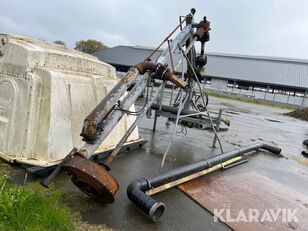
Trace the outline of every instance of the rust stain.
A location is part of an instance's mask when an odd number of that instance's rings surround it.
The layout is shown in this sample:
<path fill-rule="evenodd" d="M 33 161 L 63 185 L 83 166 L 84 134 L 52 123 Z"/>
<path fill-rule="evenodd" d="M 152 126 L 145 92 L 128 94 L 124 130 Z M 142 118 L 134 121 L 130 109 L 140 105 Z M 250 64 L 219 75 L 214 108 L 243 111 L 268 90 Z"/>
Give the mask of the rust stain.
<path fill-rule="evenodd" d="M 263 211 L 271 209 L 298 209 L 296 216 L 300 222 L 296 223 L 288 223 L 279 218 L 276 223 L 267 221 L 263 222 L 225 222 L 228 226 L 234 230 L 243 231 L 250 230 L 254 231 L 261 230 L 307 230 L 308 226 L 308 211 L 307 207 L 308 201 L 308 196 L 302 194 L 292 189 L 255 172 L 248 172 L 230 175 L 218 175 L 199 178 L 183 184 L 179 186 L 181 190 L 210 212 L 214 213 L 214 209 L 225 209 L 230 208 L 231 216 L 236 218 L 240 211 L 240 210 L 247 211 L 250 209 L 257 209 L 262 212 Z"/>
<path fill-rule="evenodd" d="M 117 181 L 109 174 L 105 168 L 101 166 L 90 160 L 84 158 L 76 154 L 68 163 L 63 166 L 63 168 L 66 172 L 66 173 L 72 177 L 72 182 L 83 192 L 93 198 L 100 201 L 108 203 L 114 203 L 114 197 L 119 187 Z"/>

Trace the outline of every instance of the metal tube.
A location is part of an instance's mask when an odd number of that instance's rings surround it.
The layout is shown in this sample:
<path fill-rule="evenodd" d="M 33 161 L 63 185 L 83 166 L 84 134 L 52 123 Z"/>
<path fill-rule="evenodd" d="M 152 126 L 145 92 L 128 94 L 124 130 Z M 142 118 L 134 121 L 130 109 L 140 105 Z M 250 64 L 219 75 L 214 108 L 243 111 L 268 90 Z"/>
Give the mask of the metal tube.
<path fill-rule="evenodd" d="M 185 55 L 187 55 L 189 51 L 190 51 L 197 40 L 198 40 L 197 37 L 194 37 L 190 44 L 189 45 L 186 49 L 185 51 Z"/>
<path fill-rule="evenodd" d="M 162 105 L 163 101 L 163 96 L 166 84 L 166 81 L 163 81 L 161 85 L 162 85 L 162 88 L 160 92 L 159 105 L 159 110 L 161 111 L 163 104 Z"/>
<path fill-rule="evenodd" d="M 201 97 L 204 105 L 206 105 L 204 98 L 202 94 L 202 91 L 200 83 L 196 73 L 193 66 L 192 65 L 184 51 L 183 51 L 181 47 L 178 48 L 182 50 L 181 51 L 187 62 L 187 63 L 191 68 L 191 70 L 195 79 L 196 84 L 197 83 L 199 90 L 201 93 Z M 218 141 L 220 149 L 221 149 L 221 153 L 223 153 L 223 150 L 221 142 L 219 137 L 216 131 L 216 129 L 213 124 L 213 122 L 211 116 L 207 110 L 206 111 L 212 128 Z"/>
<path fill-rule="evenodd" d="M 156 202 L 154 199 L 144 193 L 149 189 L 158 187 L 165 184 L 182 178 L 207 169 L 215 165 L 220 164 L 235 157 L 240 156 L 248 156 L 250 152 L 259 149 L 263 149 L 275 154 L 279 155 L 282 149 L 262 143 L 258 143 L 252 145 L 235 150 L 219 155 L 194 163 L 174 169 L 170 171 L 154 177 L 149 179 L 141 178 L 135 181 L 131 182 L 127 189 L 127 195 L 130 200 L 133 203 L 154 221 L 157 221 L 163 214 L 165 206 L 162 202 Z"/>
<path fill-rule="evenodd" d="M 174 69 L 174 65 L 172 55 L 170 43 L 170 40 L 167 41 L 168 43 L 169 57 L 170 57 L 171 67 L 172 72 L 174 75 L 175 70 Z"/>
<path fill-rule="evenodd" d="M 178 126 L 179 118 L 180 115 L 182 110 L 183 110 L 183 103 L 184 105 L 188 98 L 188 95 L 185 96 L 184 101 L 182 101 L 183 99 L 183 94 L 181 94 L 180 102 L 179 107 L 177 113 L 176 121 L 175 124 L 171 138 L 171 139 L 167 147 L 167 148 L 164 153 L 161 163 L 160 170 L 162 170 L 166 158 L 170 148 L 173 142 L 177 127 Z"/>
<path fill-rule="evenodd" d="M 171 37 L 178 28 L 182 26 L 182 25 L 186 20 L 186 16 L 183 21 L 180 21 L 180 22 L 174 29 L 161 43 L 146 59 L 145 57 L 145 61 L 148 61 L 159 48 Z M 182 28 L 181 29 L 182 31 Z"/>
<path fill-rule="evenodd" d="M 152 187 L 156 187 L 162 184 L 184 177 L 212 166 L 223 162 L 229 159 L 233 158 L 237 156 L 243 155 L 254 150 L 260 149 L 264 149 L 276 154 L 279 154 L 281 151 L 281 149 L 261 143 L 258 143 L 253 145 L 245 147 L 224 153 L 204 160 L 172 170 L 171 171 L 155 177 L 154 177 L 147 180 L 152 183 L 151 184 Z"/>
<path fill-rule="evenodd" d="M 68 162 L 77 151 L 78 149 L 74 147 L 71 151 L 61 162 L 53 171 L 48 177 L 41 181 L 41 185 L 42 185 L 47 188 L 50 187 L 48 186 L 51 182 L 60 172 L 63 166 L 64 165 Z"/>
<path fill-rule="evenodd" d="M 204 51 L 205 43 L 203 42 L 201 42 L 201 56 L 205 55 L 204 54 Z"/>
<path fill-rule="evenodd" d="M 185 26 L 181 32 L 174 38 L 170 44 L 170 49 L 171 53 L 175 53 L 178 49 L 178 45 L 179 43 L 181 47 L 182 46 L 184 45 L 191 35 L 192 29 L 191 25 L 187 25 L 189 26 Z M 169 45 L 168 47 L 164 49 L 157 61 L 157 63 L 164 65 L 168 64 L 169 49 Z"/>
<path fill-rule="evenodd" d="M 121 118 L 123 117 L 125 113 L 121 110 L 113 110 L 109 115 L 104 122 L 103 126 L 103 130 L 101 132 L 98 139 L 93 142 L 95 143 L 85 143 L 81 149 L 77 152 L 89 159 L 92 155 L 100 145 L 113 129 Z M 131 106 L 137 99 L 138 97 L 143 91 L 147 86 L 148 82 L 149 74 L 145 73 L 146 78 L 142 78 L 137 82 L 133 88 L 129 93 L 121 102 L 121 108 L 124 110 L 128 110 Z"/>
<path fill-rule="evenodd" d="M 172 85 L 172 88 L 170 97 L 170 101 L 169 105 L 172 106 L 173 97 L 174 91 L 174 85 Z"/>
<path fill-rule="evenodd" d="M 82 129 L 82 136 L 86 138 L 93 138 L 93 137 L 96 133 L 98 124 L 102 121 L 114 106 L 121 96 L 136 79 L 139 75 L 139 72 L 137 68 L 133 67 L 127 73 L 112 89 L 92 111 L 86 118 Z"/>
<path fill-rule="evenodd" d="M 216 131 L 219 132 L 220 127 L 220 123 L 222 115 L 222 109 L 219 109 L 218 120 L 217 118 L 216 125 Z M 214 147 L 215 149 L 216 145 L 217 137 L 214 133 L 214 137 L 212 145 L 212 147 Z"/>
<path fill-rule="evenodd" d="M 194 44 L 197 40 L 197 39 L 195 36 L 184 52 L 185 55 L 187 55 L 193 46 Z M 175 71 L 177 69 L 179 64 L 184 61 L 183 57 L 182 59 L 178 60 L 175 65 L 174 68 Z M 182 72 L 184 72 L 183 68 L 182 67 Z"/>
<path fill-rule="evenodd" d="M 198 112 L 191 110 L 182 110 L 180 115 L 179 118 L 191 117 L 199 119 L 200 117 L 200 115 L 207 116 L 208 116 L 207 113 L 202 112 Z M 163 105 L 161 110 L 167 112 L 174 114 L 177 114 L 179 108 L 171 106 Z M 155 103 L 150 107 L 154 110 L 159 110 L 159 104 Z M 218 118 L 216 117 L 212 119 L 216 120 L 215 121 L 216 123 Z"/>
<path fill-rule="evenodd" d="M 142 112 L 141 112 L 133 123 L 126 132 L 117 145 L 113 151 L 110 155 L 110 159 L 108 156 L 108 160 L 106 163 L 106 164 L 110 164 L 110 163 L 114 158 L 120 150 L 126 140 L 136 127 L 147 112 L 151 107 L 152 104 L 156 101 L 158 97 L 160 92 L 162 91 L 163 85 L 161 84 L 155 93 L 155 94 L 152 100 L 149 102 L 147 104 L 144 108 Z"/>

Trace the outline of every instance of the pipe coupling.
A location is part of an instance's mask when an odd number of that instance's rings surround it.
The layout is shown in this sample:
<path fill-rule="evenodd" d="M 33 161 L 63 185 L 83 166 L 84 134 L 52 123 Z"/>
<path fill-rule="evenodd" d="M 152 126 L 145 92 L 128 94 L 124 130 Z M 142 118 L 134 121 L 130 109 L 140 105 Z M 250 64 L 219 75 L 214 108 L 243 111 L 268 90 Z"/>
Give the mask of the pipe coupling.
<path fill-rule="evenodd" d="M 148 61 L 144 61 L 134 65 L 134 67 L 135 67 L 140 71 L 138 72 L 142 75 L 146 73 L 147 71 L 154 72 L 155 72 L 156 68 L 156 65 L 153 63 Z"/>
<path fill-rule="evenodd" d="M 207 18 L 204 18 L 204 20 L 200 22 L 197 26 L 197 30 L 194 34 L 193 37 L 197 37 L 198 41 L 205 42 L 207 42 L 209 40 L 209 36 L 208 33 L 211 29 L 210 26 L 210 22 L 205 19 Z"/>
<path fill-rule="evenodd" d="M 155 73 L 157 78 L 162 80 L 166 80 L 169 81 L 173 83 L 177 86 L 183 89 L 185 89 L 187 87 L 187 83 L 184 81 L 178 78 L 174 75 L 173 74 L 170 69 L 165 66 L 161 64 L 158 64 Z"/>

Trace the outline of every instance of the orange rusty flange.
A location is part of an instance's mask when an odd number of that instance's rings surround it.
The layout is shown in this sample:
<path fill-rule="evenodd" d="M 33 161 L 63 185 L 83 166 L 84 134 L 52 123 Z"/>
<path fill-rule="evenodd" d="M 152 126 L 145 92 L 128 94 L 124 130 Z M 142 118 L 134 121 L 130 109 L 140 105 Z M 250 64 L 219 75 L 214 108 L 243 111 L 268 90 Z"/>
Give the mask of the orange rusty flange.
<path fill-rule="evenodd" d="M 99 165 L 92 161 L 85 158 L 80 155 L 75 155 L 70 161 L 63 166 L 63 170 L 70 176 L 73 183 L 83 192 L 89 196 L 95 199 L 105 203 L 114 203 L 114 197 L 119 187 L 117 182 L 108 172 L 104 167 Z"/>

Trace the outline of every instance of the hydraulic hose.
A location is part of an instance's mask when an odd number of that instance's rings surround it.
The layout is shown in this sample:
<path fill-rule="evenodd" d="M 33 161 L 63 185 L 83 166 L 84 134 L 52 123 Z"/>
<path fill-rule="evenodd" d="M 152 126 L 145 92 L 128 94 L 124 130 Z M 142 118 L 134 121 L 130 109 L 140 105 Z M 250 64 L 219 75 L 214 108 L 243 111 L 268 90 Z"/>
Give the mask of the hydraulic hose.
<path fill-rule="evenodd" d="M 146 195 L 146 191 L 185 177 L 209 168 L 238 156 L 246 156 L 251 152 L 256 150 L 261 149 L 265 150 L 277 155 L 281 154 L 281 149 L 267 144 L 262 143 L 259 143 L 231 151 L 194 163 L 174 169 L 170 171 L 148 179 L 146 178 L 140 178 L 130 183 L 127 189 L 127 195 L 131 202 L 133 203 L 147 215 L 151 220 L 155 222 L 163 215 L 165 208 L 164 203 L 158 202 L 151 197 Z"/>

